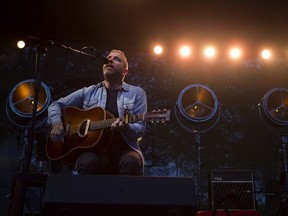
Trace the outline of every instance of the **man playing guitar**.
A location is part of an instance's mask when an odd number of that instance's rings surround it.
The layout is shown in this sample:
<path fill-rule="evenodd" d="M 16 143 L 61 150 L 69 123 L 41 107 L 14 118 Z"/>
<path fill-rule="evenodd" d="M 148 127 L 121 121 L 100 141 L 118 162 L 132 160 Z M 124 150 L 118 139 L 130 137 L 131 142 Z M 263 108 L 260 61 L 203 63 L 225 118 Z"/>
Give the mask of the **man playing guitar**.
<path fill-rule="evenodd" d="M 52 160 L 62 160 L 66 162 L 72 163 L 76 162 L 76 169 L 79 174 L 108 174 L 131 175 L 143 175 L 144 159 L 138 141 L 145 133 L 145 122 L 141 121 L 141 114 L 146 113 L 147 109 L 147 99 L 145 91 L 140 87 L 131 85 L 124 82 L 124 78 L 128 73 L 128 62 L 123 52 L 119 50 L 112 50 L 107 57 L 109 62 L 103 65 L 103 69 L 104 81 L 97 84 L 85 87 L 57 100 L 52 102 L 48 109 L 48 122 L 51 126 L 50 134 L 46 149 L 47 156 Z M 130 122 L 130 114 L 140 117 Z"/>

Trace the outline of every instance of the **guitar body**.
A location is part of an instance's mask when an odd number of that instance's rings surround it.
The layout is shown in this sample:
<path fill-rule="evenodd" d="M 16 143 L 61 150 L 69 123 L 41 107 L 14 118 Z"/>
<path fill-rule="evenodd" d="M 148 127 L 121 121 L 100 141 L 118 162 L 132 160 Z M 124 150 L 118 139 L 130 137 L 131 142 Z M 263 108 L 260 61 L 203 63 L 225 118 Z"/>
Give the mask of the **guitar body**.
<path fill-rule="evenodd" d="M 92 152 L 90 151 L 98 152 L 104 150 L 110 143 L 112 139 L 113 133 L 110 128 L 113 122 L 116 120 L 112 114 L 100 107 L 84 110 L 74 107 L 67 107 L 63 109 L 62 121 L 66 132 L 66 136 L 63 143 L 61 142 L 54 142 L 50 140 L 50 136 L 48 136 L 48 140 L 46 144 L 46 155 L 51 160 L 60 160 L 67 163 L 71 163 L 75 161 L 78 155 L 87 151 Z M 170 110 L 159 110 L 148 113 L 144 113 L 136 115 L 125 115 L 122 120 L 123 120 L 127 123 L 143 121 L 157 122 L 165 122 L 170 120 Z"/>
<path fill-rule="evenodd" d="M 66 107 L 63 111 L 63 123 L 66 131 L 66 135 L 64 143 L 60 142 L 54 142 L 50 140 L 48 135 L 48 141 L 46 145 L 46 153 L 47 157 L 51 160 L 60 160 L 64 162 L 71 163 L 76 159 L 78 155 L 86 151 L 99 151 L 104 149 L 109 144 L 113 134 L 109 128 L 94 130 L 90 130 L 86 134 L 84 133 L 87 121 L 100 121 L 113 118 L 113 116 L 102 108 L 98 107 L 88 110 L 82 110 L 75 107 Z"/>

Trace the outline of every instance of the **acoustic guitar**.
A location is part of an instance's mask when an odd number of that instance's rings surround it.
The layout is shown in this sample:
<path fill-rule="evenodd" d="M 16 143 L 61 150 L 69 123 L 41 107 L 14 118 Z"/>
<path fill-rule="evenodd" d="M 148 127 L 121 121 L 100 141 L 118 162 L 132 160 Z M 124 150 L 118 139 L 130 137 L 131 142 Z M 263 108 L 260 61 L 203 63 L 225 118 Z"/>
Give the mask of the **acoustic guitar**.
<path fill-rule="evenodd" d="M 71 106 L 63 109 L 62 121 L 66 132 L 64 142 L 52 142 L 49 137 L 46 146 L 46 154 L 49 159 L 54 161 L 59 160 L 69 163 L 73 162 L 79 154 L 88 150 L 99 151 L 109 144 L 113 134 L 110 128 L 112 124 L 116 119 L 108 112 L 104 109 L 100 107 L 84 110 Z M 140 122 L 164 123 L 165 122 L 170 121 L 170 110 L 160 110 L 136 115 L 125 114 L 122 120 L 127 123 Z"/>

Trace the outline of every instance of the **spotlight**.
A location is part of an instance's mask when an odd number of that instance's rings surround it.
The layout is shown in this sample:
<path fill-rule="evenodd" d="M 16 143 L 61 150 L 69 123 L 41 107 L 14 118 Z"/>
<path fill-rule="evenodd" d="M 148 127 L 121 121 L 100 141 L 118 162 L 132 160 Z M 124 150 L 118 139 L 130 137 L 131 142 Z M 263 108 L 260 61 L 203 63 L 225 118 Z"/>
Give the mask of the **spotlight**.
<path fill-rule="evenodd" d="M 23 49 L 25 46 L 26 45 L 24 41 L 21 40 L 17 42 L 17 46 L 19 49 Z"/>
<path fill-rule="evenodd" d="M 33 113 L 33 110 L 35 102 L 35 80 L 31 79 L 29 80 L 25 80 L 19 83 L 14 87 L 10 93 L 6 103 L 6 113 L 11 122 L 17 126 L 22 128 L 30 127 L 31 118 Z M 36 109 L 36 127 L 41 126 L 45 122 L 46 118 L 46 114 L 45 112 L 50 102 L 51 98 L 50 92 L 48 87 L 42 81 L 40 86 L 38 101 Z"/>
<path fill-rule="evenodd" d="M 188 46 L 184 46 L 180 48 L 180 54 L 182 57 L 186 57 L 190 56 L 191 52 L 191 50 Z"/>
<path fill-rule="evenodd" d="M 270 59 L 272 54 L 271 55 L 271 51 L 269 50 L 263 50 L 261 53 L 261 57 L 264 59 Z"/>
<path fill-rule="evenodd" d="M 180 93 L 175 107 L 175 114 L 179 124 L 185 129 L 190 132 L 202 132 L 207 131 L 214 127 L 219 119 L 220 115 L 220 108 L 218 100 L 214 92 L 209 88 L 203 85 L 199 84 L 192 84 L 183 89 Z"/>
<path fill-rule="evenodd" d="M 216 52 L 215 48 L 211 47 L 208 47 L 204 49 L 204 56 L 207 58 L 211 58 L 215 57 L 216 53 Z"/>
<path fill-rule="evenodd" d="M 284 88 L 274 88 L 270 90 L 263 96 L 263 97 L 261 101 L 258 106 L 260 115 L 264 121 L 275 128 L 279 129 L 282 128 L 286 128 L 288 125 L 288 90 Z"/>
<path fill-rule="evenodd" d="M 162 54 L 163 50 L 162 46 L 158 45 L 154 47 L 154 53 L 158 55 Z"/>
<path fill-rule="evenodd" d="M 238 59 L 241 55 L 241 50 L 238 48 L 232 48 L 230 51 L 230 57 L 234 59 Z"/>

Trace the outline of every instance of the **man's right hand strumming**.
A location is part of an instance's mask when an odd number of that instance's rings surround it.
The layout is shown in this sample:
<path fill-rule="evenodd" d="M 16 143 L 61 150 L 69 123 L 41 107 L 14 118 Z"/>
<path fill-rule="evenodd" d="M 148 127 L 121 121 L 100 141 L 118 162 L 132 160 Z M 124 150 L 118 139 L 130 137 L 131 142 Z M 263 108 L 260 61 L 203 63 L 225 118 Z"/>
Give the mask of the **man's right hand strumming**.
<path fill-rule="evenodd" d="M 50 139 L 54 142 L 64 142 L 65 132 L 65 130 L 62 123 L 57 124 L 53 125 L 51 130 L 50 133 Z"/>

